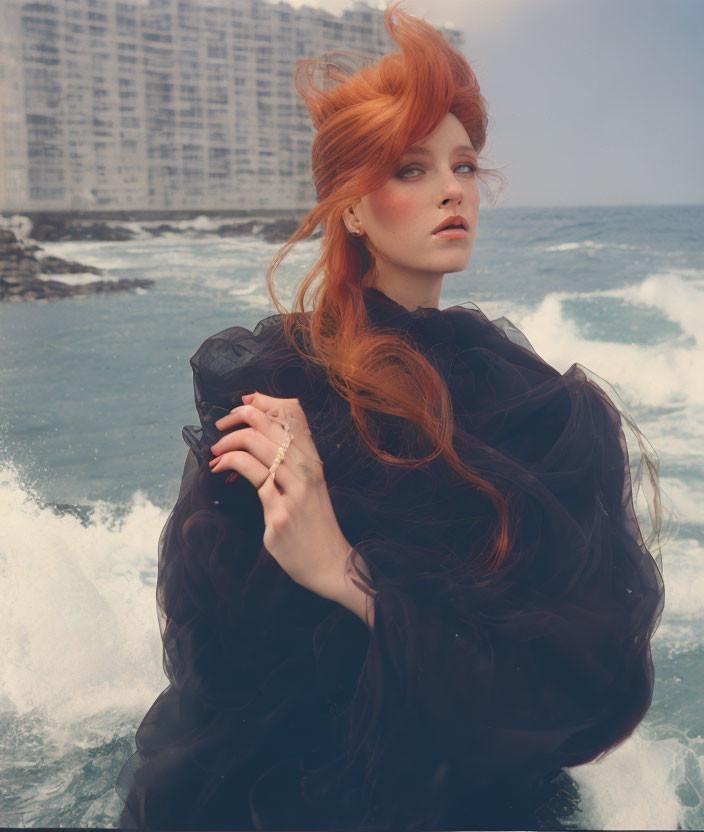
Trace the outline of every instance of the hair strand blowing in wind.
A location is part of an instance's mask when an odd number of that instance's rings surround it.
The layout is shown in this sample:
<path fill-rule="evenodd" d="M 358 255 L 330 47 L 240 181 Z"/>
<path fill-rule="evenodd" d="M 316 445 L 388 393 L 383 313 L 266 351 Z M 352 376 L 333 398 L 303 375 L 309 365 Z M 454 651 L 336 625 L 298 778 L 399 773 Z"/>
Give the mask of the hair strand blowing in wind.
<path fill-rule="evenodd" d="M 384 27 L 401 50 L 377 58 L 347 49 L 325 54 L 325 61 L 311 58 L 297 61 L 293 82 L 309 113 L 316 132 L 312 145 L 312 172 L 318 201 L 270 263 L 266 275 L 268 290 L 283 320 L 283 336 L 301 356 L 323 368 L 333 388 L 347 401 L 361 440 L 376 458 L 390 465 L 418 468 L 441 454 L 455 471 L 493 503 L 499 523 L 478 561 L 467 565 L 468 571 L 478 574 L 498 568 L 512 546 L 508 502 L 498 489 L 463 463 L 453 448 L 453 418 L 451 397 L 444 382 L 433 366 L 396 332 L 370 327 L 361 288 L 375 285 L 375 251 L 369 239 L 349 237 L 343 218 L 344 209 L 388 180 L 404 148 L 428 136 L 450 112 L 464 125 L 477 155 L 484 149 L 488 117 L 486 103 L 469 63 L 433 26 L 399 8 L 402 0 L 394 0 L 384 12 Z M 320 257 L 299 285 L 290 314 L 278 301 L 274 289 L 273 273 L 294 244 L 311 236 L 320 224 L 323 233 Z M 421 457 L 400 457 L 385 452 L 372 441 L 371 413 L 400 418 L 416 428 L 415 434 L 430 441 L 430 453 Z M 477 178 L 494 177 L 504 184 L 504 176 L 495 169 L 478 167 Z M 306 316 L 306 294 L 320 276 L 313 291 L 311 315 Z M 302 334 L 307 347 L 301 348 L 294 333 Z"/>

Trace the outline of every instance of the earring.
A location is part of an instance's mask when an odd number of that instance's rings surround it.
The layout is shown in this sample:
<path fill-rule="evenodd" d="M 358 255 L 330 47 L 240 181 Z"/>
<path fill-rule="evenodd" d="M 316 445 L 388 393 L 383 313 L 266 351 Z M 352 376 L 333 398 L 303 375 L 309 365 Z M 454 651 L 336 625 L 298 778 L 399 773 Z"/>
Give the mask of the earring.
<path fill-rule="evenodd" d="M 364 233 L 361 229 L 357 229 L 357 230 L 348 232 L 353 236 L 360 236 Z"/>

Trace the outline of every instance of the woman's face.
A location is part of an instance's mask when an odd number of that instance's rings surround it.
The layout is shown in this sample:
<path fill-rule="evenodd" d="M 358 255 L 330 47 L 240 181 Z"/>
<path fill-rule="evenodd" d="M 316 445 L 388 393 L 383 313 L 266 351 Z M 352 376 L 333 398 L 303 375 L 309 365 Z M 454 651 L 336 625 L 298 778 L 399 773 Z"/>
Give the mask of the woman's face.
<path fill-rule="evenodd" d="M 425 150 L 406 150 L 398 160 L 392 176 L 379 188 L 363 197 L 344 214 L 348 230 L 363 229 L 365 242 L 375 252 L 377 269 L 381 284 L 400 286 L 400 281 L 437 283 L 438 288 L 444 274 L 464 270 L 468 264 L 476 235 L 480 196 L 476 176 L 477 158 L 466 131 L 457 117 L 449 112 L 434 132 L 417 144 Z M 459 238 L 444 238 L 433 233 L 440 222 L 453 215 L 462 215 L 468 224 L 468 232 Z"/>

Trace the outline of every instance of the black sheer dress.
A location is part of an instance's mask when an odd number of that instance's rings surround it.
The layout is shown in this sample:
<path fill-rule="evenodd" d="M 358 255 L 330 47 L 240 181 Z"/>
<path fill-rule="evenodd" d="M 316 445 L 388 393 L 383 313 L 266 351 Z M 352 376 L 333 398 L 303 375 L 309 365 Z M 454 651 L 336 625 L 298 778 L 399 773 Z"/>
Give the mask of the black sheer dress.
<path fill-rule="evenodd" d="M 488 581 L 470 581 L 462 569 L 492 528 L 496 518 L 492 504 L 460 478 L 441 458 L 416 470 L 386 466 L 369 456 L 356 435 L 346 402 L 281 340 L 278 314 L 262 320 L 253 331 L 235 326 L 206 339 L 191 360 L 200 426 L 182 429 L 188 450 L 180 493 L 159 540 L 158 604 L 168 685 L 149 709 L 136 734 L 137 751 L 120 771 L 117 788 L 124 804 L 119 827 L 166 829 L 554 829 L 573 810 L 579 793 L 564 768 L 586 763 L 631 734 L 650 706 L 653 688 L 650 640 L 661 615 L 664 593 L 660 569 L 642 537 L 633 509 L 632 476 L 620 411 L 577 363 L 563 374 L 544 362 L 507 318 L 490 321 L 475 305 L 407 310 L 374 288 L 363 291 L 372 324 L 401 328 L 442 374 L 453 398 L 456 450 L 465 461 L 504 493 L 511 484 L 518 496 L 518 541 L 500 569 Z M 307 417 L 342 533 L 364 558 L 376 588 L 373 632 L 353 613 L 295 583 L 262 547 L 263 513 L 255 488 L 242 476 L 231 483 L 209 471 L 210 447 L 221 435 L 212 423 L 253 390 L 299 400 Z M 379 424 L 380 445 L 394 454 L 405 426 L 386 420 Z"/>

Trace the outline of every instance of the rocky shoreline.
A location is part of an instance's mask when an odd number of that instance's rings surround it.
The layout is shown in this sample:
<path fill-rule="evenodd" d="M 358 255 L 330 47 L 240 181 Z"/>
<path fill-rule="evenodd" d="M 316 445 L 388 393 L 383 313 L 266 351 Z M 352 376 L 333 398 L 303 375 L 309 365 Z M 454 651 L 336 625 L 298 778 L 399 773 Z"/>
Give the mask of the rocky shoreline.
<path fill-rule="evenodd" d="M 222 237 L 245 236 L 255 236 L 269 243 L 284 243 L 295 232 L 301 219 L 293 217 L 263 218 L 259 217 L 243 217 L 231 222 L 218 222 L 217 218 L 210 221 L 203 215 L 190 221 L 185 218 L 174 223 L 158 218 L 156 222 L 138 218 L 126 217 L 122 221 L 128 221 L 130 226 L 121 224 L 119 219 L 112 220 L 84 218 L 53 214 L 36 214 L 29 217 L 32 226 L 29 236 L 38 242 L 83 241 L 107 241 L 114 242 L 129 241 L 145 234 L 160 236 L 168 233 L 179 234 L 185 233 L 214 234 Z M 202 218 L 211 224 L 204 227 Z M 317 231 L 313 238 L 321 234 Z"/>
<path fill-rule="evenodd" d="M 105 219 L 56 214 L 35 214 L 21 218 L 31 223 L 26 242 L 19 240 L 10 228 L 3 228 L 0 216 L 0 301 L 21 301 L 55 299 L 83 295 L 147 288 L 155 282 L 149 279 L 96 280 L 77 284 L 46 277 L 46 275 L 75 274 L 104 274 L 100 269 L 52 256 L 36 256 L 41 250 L 40 242 L 87 241 L 127 242 L 149 233 L 153 236 L 184 233 L 213 234 L 223 237 L 253 236 L 266 242 L 278 244 L 288 240 L 300 223 L 300 219 L 293 217 L 263 218 L 242 217 L 230 222 L 221 222 L 202 217 L 178 219 L 175 224 L 156 217 L 141 219 L 129 216 L 119 219 Z M 318 229 L 311 237 L 321 236 Z"/>
<path fill-rule="evenodd" d="M 120 291 L 147 287 L 153 284 L 154 280 L 144 279 L 97 280 L 81 284 L 73 284 L 58 280 L 54 280 L 43 276 L 49 274 L 72 274 L 85 273 L 103 275 L 100 269 L 52 256 L 37 257 L 36 251 L 42 251 L 39 245 L 27 245 L 17 240 L 13 231 L 0 228 L 0 301 L 16 302 L 21 301 L 55 299 L 81 295 Z"/>

